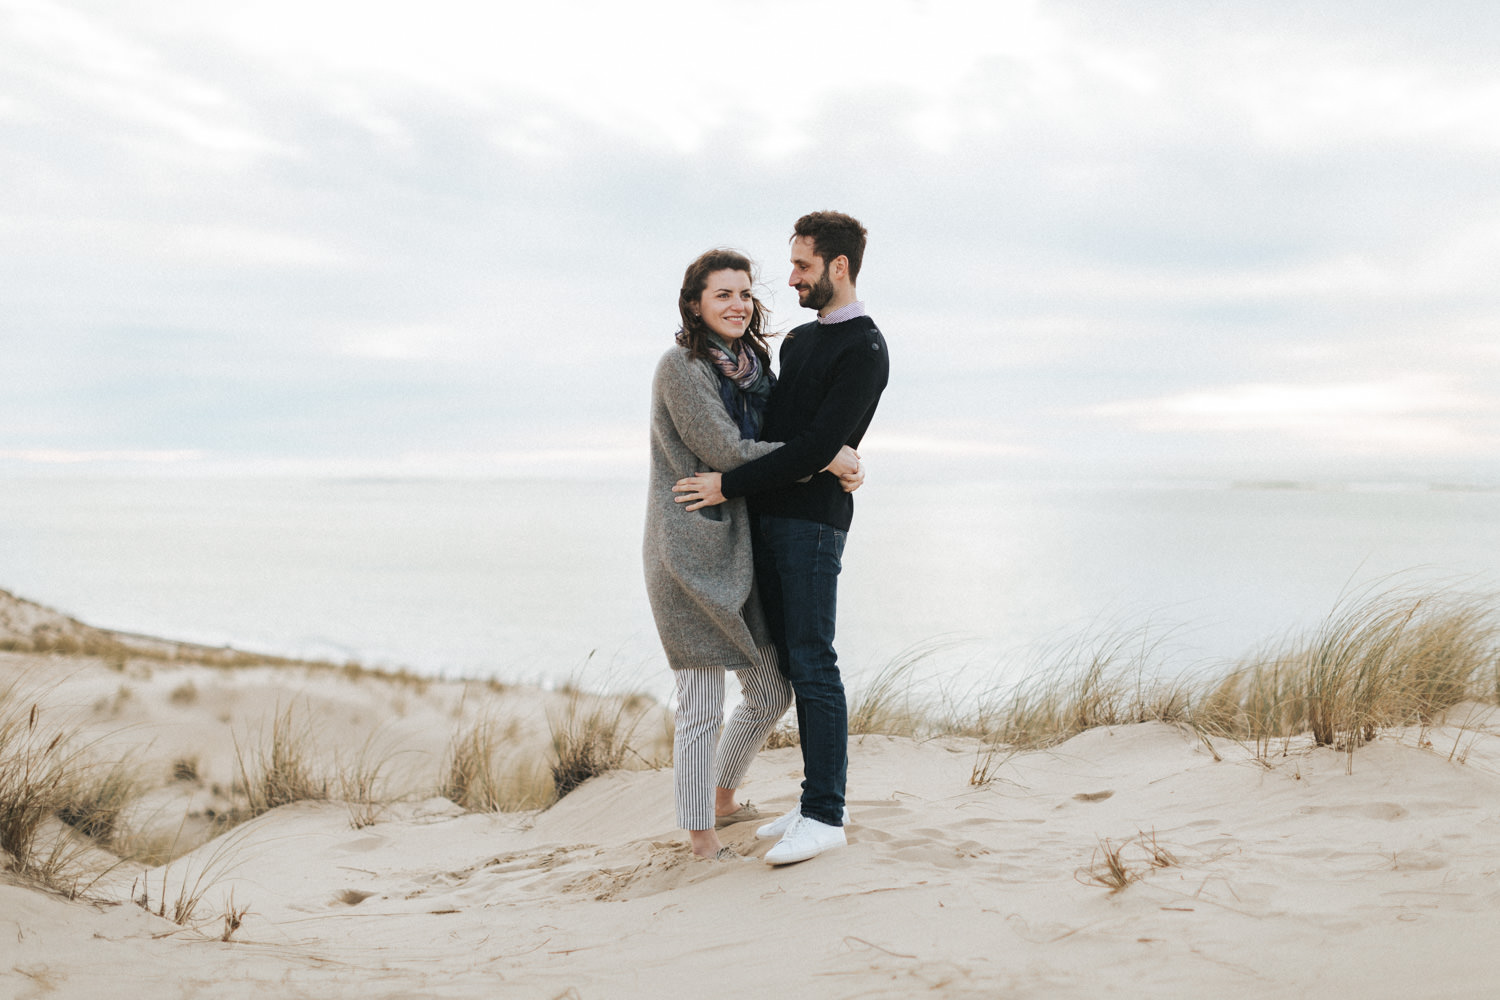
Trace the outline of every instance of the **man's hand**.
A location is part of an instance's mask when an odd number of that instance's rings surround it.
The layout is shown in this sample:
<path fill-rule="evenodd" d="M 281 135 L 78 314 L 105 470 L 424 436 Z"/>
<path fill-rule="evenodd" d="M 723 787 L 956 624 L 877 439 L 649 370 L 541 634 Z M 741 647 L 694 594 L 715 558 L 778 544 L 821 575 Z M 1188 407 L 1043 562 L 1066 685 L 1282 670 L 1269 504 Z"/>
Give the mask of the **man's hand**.
<path fill-rule="evenodd" d="M 839 477 L 842 489 L 847 493 L 851 493 L 858 489 L 863 483 L 865 479 L 865 470 L 861 460 L 856 471 L 856 472 L 850 475 L 843 475 Z"/>
<path fill-rule="evenodd" d="M 692 511 L 707 506 L 723 504 L 726 500 L 721 491 L 721 474 L 717 472 L 709 472 L 679 480 L 673 487 L 673 491 L 679 495 L 674 498 L 678 504 L 689 504 L 687 510 Z"/>

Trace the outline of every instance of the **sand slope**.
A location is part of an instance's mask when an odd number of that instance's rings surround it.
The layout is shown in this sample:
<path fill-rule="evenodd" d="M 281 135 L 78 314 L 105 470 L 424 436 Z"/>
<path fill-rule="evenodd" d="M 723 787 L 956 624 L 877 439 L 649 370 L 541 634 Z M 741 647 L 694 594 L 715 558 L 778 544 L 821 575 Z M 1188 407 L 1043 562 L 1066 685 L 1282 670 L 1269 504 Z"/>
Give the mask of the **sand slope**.
<path fill-rule="evenodd" d="M 356 831 L 342 805 L 301 803 L 275 810 L 140 880 L 152 901 L 206 876 L 201 934 L 149 915 L 136 905 L 87 906 L 0 884 L 0 995 L 22 997 L 670 997 L 700 994 L 722 997 L 1297 997 L 1326 992 L 1368 998 L 1485 995 L 1496 977 L 1488 945 L 1500 920 L 1500 746 L 1492 736 L 1453 729 L 1386 738 L 1350 756 L 1295 744 L 1261 762 L 1246 748 L 1219 745 L 1220 761 L 1193 734 L 1157 723 L 1088 732 L 1053 750 L 1012 756 L 984 788 L 969 784 L 977 748 L 966 741 L 863 737 L 852 746 L 850 848 L 798 865 L 772 870 L 756 858 L 768 848 L 747 823 L 727 830 L 726 841 L 751 857 L 727 865 L 691 860 L 673 826 L 669 771 L 617 772 L 595 780 L 539 815 L 466 815 L 441 798 L 393 806 L 377 824 Z M 1140 878 L 1116 894 L 1087 882 L 1101 837 L 1120 843 L 1146 831 L 1177 863 L 1153 869 L 1138 841 L 1122 854 Z M 745 791 L 769 811 L 790 805 L 801 769 L 795 749 L 765 753 Z M 249 911 L 232 944 L 218 943 L 214 915 L 229 897 Z"/>

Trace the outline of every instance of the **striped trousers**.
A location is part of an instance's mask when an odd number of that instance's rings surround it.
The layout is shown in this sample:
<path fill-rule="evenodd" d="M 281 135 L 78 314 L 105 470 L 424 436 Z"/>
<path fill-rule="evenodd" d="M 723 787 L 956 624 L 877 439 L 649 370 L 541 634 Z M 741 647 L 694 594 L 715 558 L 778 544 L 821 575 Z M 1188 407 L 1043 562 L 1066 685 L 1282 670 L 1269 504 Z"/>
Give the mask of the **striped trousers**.
<path fill-rule="evenodd" d="M 714 787 L 738 788 L 753 758 L 792 701 L 792 689 L 773 661 L 737 670 L 743 698 L 732 714 L 727 726 L 723 726 L 726 669 L 717 666 L 674 669 L 677 697 L 673 759 L 676 808 L 679 826 L 688 830 L 707 830 L 715 827 Z"/>

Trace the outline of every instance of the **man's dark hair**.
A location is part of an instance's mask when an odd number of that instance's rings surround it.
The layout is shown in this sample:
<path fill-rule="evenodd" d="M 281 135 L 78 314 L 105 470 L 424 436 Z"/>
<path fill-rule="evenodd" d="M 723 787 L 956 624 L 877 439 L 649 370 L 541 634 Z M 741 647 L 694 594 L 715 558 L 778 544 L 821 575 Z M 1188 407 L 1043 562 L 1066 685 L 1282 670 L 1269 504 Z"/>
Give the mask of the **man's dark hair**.
<path fill-rule="evenodd" d="M 859 221 L 846 214 L 833 211 L 818 211 L 803 216 L 795 222 L 793 238 L 805 237 L 813 242 L 815 252 L 826 268 L 829 262 L 840 255 L 848 260 L 850 283 L 855 284 L 860 269 L 868 232 Z"/>

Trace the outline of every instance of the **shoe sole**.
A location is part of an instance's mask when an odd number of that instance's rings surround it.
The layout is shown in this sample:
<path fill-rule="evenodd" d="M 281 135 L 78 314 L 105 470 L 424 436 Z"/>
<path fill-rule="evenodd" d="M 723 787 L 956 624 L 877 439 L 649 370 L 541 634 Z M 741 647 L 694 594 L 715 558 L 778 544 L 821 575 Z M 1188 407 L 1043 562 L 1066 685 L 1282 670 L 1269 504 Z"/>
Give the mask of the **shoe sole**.
<path fill-rule="evenodd" d="M 776 867 L 797 863 L 814 858 L 826 852 L 847 846 L 847 843 L 836 843 L 821 847 L 808 853 L 804 853 L 794 857 L 784 857 L 773 860 L 769 855 L 765 858 L 767 864 Z"/>

